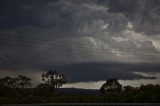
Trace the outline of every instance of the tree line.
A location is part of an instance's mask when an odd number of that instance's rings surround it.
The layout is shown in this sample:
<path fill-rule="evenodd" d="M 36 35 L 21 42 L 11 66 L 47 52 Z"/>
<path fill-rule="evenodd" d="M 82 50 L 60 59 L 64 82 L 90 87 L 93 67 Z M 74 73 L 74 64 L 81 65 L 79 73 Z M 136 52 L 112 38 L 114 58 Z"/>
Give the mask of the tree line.
<path fill-rule="evenodd" d="M 18 75 L 18 76 L 14 78 L 7 76 L 3 78 L 0 79 L 0 88 L 19 88 L 30 87 L 31 86 L 31 82 L 30 82 L 32 79 L 26 76 L 20 75 Z"/>
<path fill-rule="evenodd" d="M 123 102 L 131 102 L 129 103 L 138 102 L 159 102 L 160 96 L 160 85 L 154 85 L 150 84 L 146 85 L 142 85 L 139 87 L 124 86 L 124 87 L 119 83 L 118 79 L 108 79 L 100 88 L 98 92 L 91 94 L 68 94 L 58 93 L 57 91 L 63 84 L 67 83 L 67 80 L 64 74 L 56 71 L 57 70 L 49 70 L 48 72 L 44 73 L 42 73 L 42 81 L 44 81 L 44 83 L 42 83 L 33 88 L 31 82 L 32 79 L 27 76 L 21 75 L 19 75 L 15 77 L 11 77 L 7 76 L 3 78 L 0 79 L 0 104 L 11 103 L 46 103 L 51 102 L 56 103 L 54 102 L 62 103 L 67 102 L 65 103 L 74 102 Z"/>

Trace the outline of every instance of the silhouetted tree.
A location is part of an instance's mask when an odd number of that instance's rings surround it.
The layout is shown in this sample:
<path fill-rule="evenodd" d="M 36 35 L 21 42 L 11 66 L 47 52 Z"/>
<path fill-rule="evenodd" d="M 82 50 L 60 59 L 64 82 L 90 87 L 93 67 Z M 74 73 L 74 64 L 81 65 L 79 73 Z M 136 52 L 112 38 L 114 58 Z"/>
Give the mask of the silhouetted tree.
<path fill-rule="evenodd" d="M 65 74 L 60 73 L 55 70 L 50 70 L 46 73 L 42 73 L 42 80 L 49 84 L 51 84 L 53 87 L 54 93 L 54 95 L 55 97 L 56 89 L 62 86 L 62 84 L 66 83 L 66 79 L 64 75 Z"/>
<path fill-rule="evenodd" d="M 115 93 L 122 91 L 122 86 L 118 81 L 117 79 L 109 79 L 107 80 L 106 81 L 101 87 L 100 90 L 101 94 L 103 94 L 103 102 L 105 102 L 105 94 L 110 92 L 111 93 L 117 92 Z M 114 95 L 110 95 L 110 98 L 115 95 L 113 94 Z M 113 99 L 113 98 L 112 97 L 112 99 Z"/>
<path fill-rule="evenodd" d="M 124 87 L 124 91 L 130 91 L 134 90 L 134 87 L 130 86 L 124 86 L 123 89 Z"/>
<path fill-rule="evenodd" d="M 1 78 L 0 81 L 0 88 L 4 88 L 5 87 L 4 84 L 5 86 L 4 82 L 5 84 L 4 78 Z"/>
<path fill-rule="evenodd" d="M 19 74 L 17 79 L 16 77 L 16 87 L 19 88 L 30 87 L 31 86 L 31 82 L 30 82 L 32 79 L 26 76 L 20 75 Z"/>
<path fill-rule="evenodd" d="M 3 88 L 4 87 L 3 80 L 4 79 L 0 79 L 0 88 Z"/>
<path fill-rule="evenodd" d="M 118 81 L 117 79 L 110 79 L 106 80 L 106 83 L 105 83 L 101 86 L 100 91 L 103 95 L 104 94 L 108 92 L 118 92 L 122 91 L 122 86 Z"/>
<path fill-rule="evenodd" d="M 14 78 L 7 76 L 1 79 L 0 80 L 0 87 L 3 88 L 19 88 L 30 87 L 31 85 L 31 81 L 30 83 L 31 80 L 32 79 L 26 76 L 18 75 L 18 77 Z"/>
<path fill-rule="evenodd" d="M 15 78 L 12 78 L 8 76 L 5 77 L 1 79 L 0 80 L 0 87 L 5 88 L 15 88 L 16 84 L 15 86 L 16 80 Z"/>

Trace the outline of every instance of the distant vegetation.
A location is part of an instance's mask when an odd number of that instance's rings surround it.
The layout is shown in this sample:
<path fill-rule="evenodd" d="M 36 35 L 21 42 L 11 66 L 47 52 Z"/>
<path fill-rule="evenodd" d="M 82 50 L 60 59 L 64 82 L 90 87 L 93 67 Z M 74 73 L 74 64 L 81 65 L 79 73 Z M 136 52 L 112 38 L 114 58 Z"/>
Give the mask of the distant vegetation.
<path fill-rule="evenodd" d="M 36 86 L 38 87 L 32 88 L 31 85 L 31 78 L 27 77 L 28 76 L 18 75 L 19 76 L 13 78 L 8 76 L 0 79 L 0 104 L 28 103 L 82 103 L 109 102 L 137 103 L 139 102 L 142 103 L 156 103 L 154 102 L 158 103 L 160 99 L 160 85 L 154 85 L 150 84 L 146 85 L 142 85 L 139 87 L 124 86 L 124 87 L 119 83 L 117 79 L 109 79 L 99 88 L 101 89 L 94 92 L 90 92 L 90 90 L 87 91 L 91 93 L 84 92 L 86 93 L 79 93 L 79 89 L 74 89 L 74 92 L 76 91 L 77 93 L 72 93 L 72 89 L 69 93 L 61 92 L 57 92 L 58 88 L 63 84 L 66 83 L 66 79 L 64 75 L 60 73 L 55 70 L 51 70 L 46 73 L 42 73 L 42 80 L 45 82 Z"/>

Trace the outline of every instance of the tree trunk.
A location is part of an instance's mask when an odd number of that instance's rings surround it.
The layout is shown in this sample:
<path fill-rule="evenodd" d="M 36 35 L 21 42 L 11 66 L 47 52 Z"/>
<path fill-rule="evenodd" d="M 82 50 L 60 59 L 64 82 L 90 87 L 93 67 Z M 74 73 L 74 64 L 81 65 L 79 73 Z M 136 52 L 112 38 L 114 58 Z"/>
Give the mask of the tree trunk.
<path fill-rule="evenodd" d="M 56 85 L 54 85 L 54 89 L 53 87 L 54 91 L 53 94 L 55 103 L 56 101 Z"/>

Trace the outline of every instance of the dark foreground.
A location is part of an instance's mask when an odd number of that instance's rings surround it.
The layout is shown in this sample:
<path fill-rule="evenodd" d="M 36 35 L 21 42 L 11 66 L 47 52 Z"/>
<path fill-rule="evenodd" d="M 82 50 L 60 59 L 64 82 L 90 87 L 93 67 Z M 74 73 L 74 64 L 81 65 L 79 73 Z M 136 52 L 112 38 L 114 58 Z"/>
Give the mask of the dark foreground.
<path fill-rule="evenodd" d="M 52 88 L 26 88 L 17 88 L 19 89 L 8 88 L 0 89 L 0 104 L 16 104 L 13 106 L 17 106 L 17 104 L 22 104 L 18 106 L 23 106 L 27 105 L 28 106 L 40 106 L 59 105 L 95 105 L 122 106 L 160 106 L 160 85 L 143 85 L 140 87 L 136 88 L 130 87 L 126 87 L 126 89 L 120 92 L 108 92 L 104 94 L 100 93 L 99 90 L 94 90 L 74 89 L 60 89 L 58 90 L 54 93 Z M 52 104 L 47 104 L 49 103 L 54 103 Z M 154 104 L 157 103 L 159 104 Z"/>
<path fill-rule="evenodd" d="M 108 106 L 160 106 L 160 103 L 47 103 L 49 104 L 45 103 L 47 104 L 6 104 L 1 106 L 62 106 L 60 105 L 69 106 L 91 106 L 89 105 L 96 106 L 105 106 L 103 105 Z"/>

